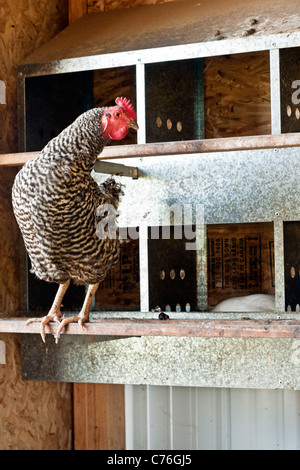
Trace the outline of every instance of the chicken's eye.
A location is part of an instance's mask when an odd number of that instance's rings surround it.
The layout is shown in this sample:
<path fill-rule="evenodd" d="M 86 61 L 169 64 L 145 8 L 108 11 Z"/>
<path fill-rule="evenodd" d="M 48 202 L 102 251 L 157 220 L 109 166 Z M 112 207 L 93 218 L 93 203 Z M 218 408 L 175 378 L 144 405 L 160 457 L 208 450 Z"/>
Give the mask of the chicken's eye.
<path fill-rule="evenodd" d="M 114 117 L 118 117 L 117 118 L 121 116 L 121 112 L 117 111 L 116 111 L 114 115 L 116 116 Z"/>

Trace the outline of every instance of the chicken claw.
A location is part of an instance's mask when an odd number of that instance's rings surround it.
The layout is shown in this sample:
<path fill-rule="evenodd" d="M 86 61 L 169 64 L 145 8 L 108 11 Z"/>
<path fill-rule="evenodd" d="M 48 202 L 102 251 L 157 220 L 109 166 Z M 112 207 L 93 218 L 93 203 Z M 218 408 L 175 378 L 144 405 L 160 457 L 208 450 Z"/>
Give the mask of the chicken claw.
<path fill-rule="evenodd" d="M 40 333 L 43 341 L 45 344 L 46 336 L 45 327 L 50 321 L 54 321 L 60 323 L 60 320 L 62 316 L 59 311 L 55 313 L 49 313 L 45 316 L 41 318 L 42 317 L 31 318 L 27 320 L 26 325 L 28 325 L 33 322 L 41 322 L 41 329 Z"/>
<path fill-rule="evenodd" d="M 44 343 L 45 343 L 46 336 L 45 327 L 50 321 L 54 321 L 60 323 L 62 317 L 61 310 L 60 310 L 63 297 L 70 283 L 70 279 L 65 282 L 60 284 L 53 303 L 51 308 L 47 315 L 43 317 L 32 318 L 27 321 L 26 324 L 27 325 L 33 322 L 41 322 L 41 336 Z"/>
<path fill-rule="evenodd" d="M 81 327 L 82 330 L 84 330 L 84 323 L 88 321 L 89 321 L 89 313 L 88 311 L 86 315 L 84 312 L 81 316 L 81 312 L 78 316 L 74 316 L 66 318 L 61 321 L 56 333 L 56 339 L 58 339 L 63 329 L 67 324 L 72 323 L 78 322 L 78 323 Z"/>

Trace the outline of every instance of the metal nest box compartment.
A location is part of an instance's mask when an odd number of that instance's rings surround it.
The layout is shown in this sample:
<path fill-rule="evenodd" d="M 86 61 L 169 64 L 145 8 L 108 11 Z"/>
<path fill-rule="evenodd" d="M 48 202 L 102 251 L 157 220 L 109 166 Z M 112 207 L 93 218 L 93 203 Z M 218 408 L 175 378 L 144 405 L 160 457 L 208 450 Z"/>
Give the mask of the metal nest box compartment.
<path fill-rule="evenodd" d="M 188 321 L 207 320 L 213 314 L 205 309 L 221 300 L 220 295 L 242 295 L 245 287 L 275 294 L 277 312 L 284 313 L 284 223 L 300 221 L 300 207 L 298 191 L 298 131 L 297 104 L 292 108 L 286 77 L 295 79 L 284 64 L 293 64 L 287 49 L 299 53 L 300 38 L 297 0 L 287 1 L 282 13 L 282 3 L 253 1 L 235 2 L 186 0 L 85 15 L 23 61 L 19 68 L 21 150 L 37 150 L 48 137 L 44 129 L 50 125 L 65 126 L 73 114 L 82 112 L 89 106 L 109 104 L 114 97 L 124 93 L 136 106 L 139 126 L 137 145 L 115 146 L 114 161 L 138 167 L 141 175 L 138 181 L 128 178 L 119 223 L 120 227 L 139 228 L 139 237 L 123 257 L 116 280 L 112 275 L 100 291 L 99 305 L 116 290 L 124 303 L 122 312 L 115 303 L 99 315 L 139 322 L 143 317 L 153 323 L 157 317 L 149 311 L 158 304 L 164 309 L 169 303 L 174 315 L 177 303 L 181 304 L 181 317 Z M 224 386 L 222 375 L 229 377 L 226 386 L 276 388 L 282 365 L 289 362 L 289 355 L 273 342 L 275 367 L 270 369 L 266 360 L 267 342 L 261 338 L 263 353 L 246 344 L 247 367 L 238 371 L 238 378 L 235 382 L 235 365 L 230 361 L 230 371 L 212 365 L 206 373 L 210 357 L 203 339 L 195 338 L 195 329 L 190 328 L 187 337 L 176 339 L 163 336 L 134 338 L 113 342 L 92 340 L 83 370 L 68 369 L 77 338 L 67 333 L 59 345 L 64 356 L 67 372 L 53 363 L 36 368 L 31 365 L 42 356 L 38 338 L 33 352 L 31 337 L 22 349 L 29 359 L 23 376 L 30 379 L 131 383 L 147 383 L 204 386 Z M 149 239 L 150 228 L 176 226 L 167 217 L 171 204 L 204 206 L 204 219 L 196 234 L 197 250 L 183 256 L 182 241 Z M 223 365 L 236 351 L 235 338 L 217 338 L 217 344 L 226 342 Z M 141 344 L 152 351 L 133 367 L 123 359 L 130 350 L 134 363 Z M 299 389 L 298 373 L 287 363 L 287 381 Z M 46 122 L 43 128 L 41 118 L 31 119 L 34 108 L 38 106 Z M 299 260 L 289 257 L 286 280 L 292 267 L 298 268 Z M 251 319 L 264 321 L 274 314 L 254 314 Z M 133 286 L 130 299 L 122 294 L 122 288 L 129 285 Z M 133 299 L 136 312 L 125 310 Z M 285 89 L 280 80 L 280 70 L 284 70 Z M 221 246 L 226 255 L 220 262 L 218 258 Z M 186 319 L 185 305 L 189 303 L 192 308 Z M 150 361 L 147 376 L 143 375 L 146 361 Z M 80 339 L 84 344 L 90 341 L 89 335 Z M 237 320 L 237 314 L 229 312 L 230 319 Z M 162 358 L 164 367 L 156 368 Z M 103 174 L 94 176 L 99 183 Z M 51 120 L 46 112 L 54 112 Z M 96 357 L 95 366 L 88 367 Z M 192 283 L 188 274 L 193 271 Z"/>

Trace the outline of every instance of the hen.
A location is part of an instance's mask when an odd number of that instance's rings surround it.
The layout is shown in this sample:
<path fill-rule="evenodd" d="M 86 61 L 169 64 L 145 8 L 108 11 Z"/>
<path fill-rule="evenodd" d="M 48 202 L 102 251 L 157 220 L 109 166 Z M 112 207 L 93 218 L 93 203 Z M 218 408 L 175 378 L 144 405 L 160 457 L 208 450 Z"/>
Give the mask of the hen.
<path fill-rule="evenodd" d="M 15 216 L 23 237 L 25 245 L 31 261 L 31 271 L 41 280 L 58 283 L 59 287 L 53 303 L 47 315 L 42 318 L 31 318 L 28 322 L 41 322 L 41 336 L 45 343 L 45 327 L 49 321 L 60 322 L 56 336 L 58 336 L 66 324 L 77 321 L 83 327 L 84 322 L 88 321 L 91 304 L 99 284 L 105 277 L 108 271 L 118 261 L 119 241 L 108 237 L 99 237 L 95 230 L 99 219 L 99 205 L 110 204 L 114 209 L 118 207 L 121 188 L 113 179 L 109 179 L 99 187 L 90 175 L 99 154 L 110 140 L 120 140 L 126 136 L 130 128 L 137 130 L 136 114 L 129 100 L 125 98 L 116 98 L 116 106 L 91 109 L 78 117 L 74 122 L 48 143 L 35 158 L 27 162 L 16 176 L 12 191 L 12 201 Z M 62 319 L 61 309 L 62 299 L 72 279 L 77 284 L 89 285 L 81 311 L 77 316 Z"/>

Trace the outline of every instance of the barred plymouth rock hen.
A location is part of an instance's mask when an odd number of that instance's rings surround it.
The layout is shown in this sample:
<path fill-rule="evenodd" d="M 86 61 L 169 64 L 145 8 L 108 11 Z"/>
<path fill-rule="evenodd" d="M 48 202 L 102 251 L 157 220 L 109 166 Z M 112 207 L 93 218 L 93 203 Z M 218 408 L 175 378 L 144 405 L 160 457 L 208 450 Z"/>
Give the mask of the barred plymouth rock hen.
<path fill-rule="evenodd" d="M 114 208 L 118 207 L 121 188 L 111 177 L 99 187 L 91 176 L 91 171 L 95 164 L 98 155 L 110 140 L 120 140 L 126 136 L 130 128 L 137 129 L 136 114 L 129 100 L 125 98 L 116 98 L 116 106 L 91 109 L 78 117 L 74 122 L 48 143 L 36 157 L 27 162 L 15 178 L 12 193 L 12 198 L 14 213 L 23 237 L 31 262 L 31 272 L 44 281 L 59 283 L 59 287 L 50 311 L 42 318 L 32 318 L 28 322 L 41 322 L 41 335 L 45 343 L 45 327 L 50 320 L 60 322 L 57 332 L 57 337 L 67 323 L 78 321 L 81 326 L 89 319 L 90 306 L 99 284 L 105 277 L 108 271 L 118 261 L 119 247 L 119 240 L 97 236 L 96 229 L 99 220 L 97 208 L 104 204 L 111 204 Z M 69 285 L 71 278 L 75 283 L 89 285 L 81 311 L 77 316 L 62 320 L 61 307 L 63 297 Z"/>

